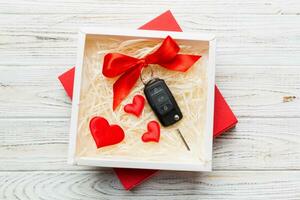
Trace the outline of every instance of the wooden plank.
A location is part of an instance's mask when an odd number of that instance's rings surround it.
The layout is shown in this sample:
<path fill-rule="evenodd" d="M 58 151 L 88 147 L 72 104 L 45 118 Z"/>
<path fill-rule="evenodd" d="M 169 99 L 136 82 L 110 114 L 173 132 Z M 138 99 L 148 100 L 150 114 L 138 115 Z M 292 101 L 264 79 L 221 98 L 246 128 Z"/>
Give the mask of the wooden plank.
<path fill-rule="evenodd" d="M 43 15 L 35 14 L 31 15 L 17 14 L 0 14 L 0 21 L 1 33 L 0 42 L 0 65 L 18 66 L 22 64 L 34 66 L 45 65 L 52 65 L 69 66 L 75 64 L 76 56 L 77 34 L 79 27 L 84 26 L 99 26 L 110 27 L 131 28 L 135 29 L 159 13 L 160 12 L 150 11 L 149 16 L 144 14 L 132 12 L 128 14 L 105 13 L 100 10 L 98 14 L 71 14 L 67 15 L 59 14 Z M 196 14 L 175 13 L 176 17 L 185 31 L 196 32 L 212 33 L 216 35 L 218 40 L 217 45 L 217 65 L 256 65 L 265 66 L 280 65 L 284 66 L 291 65 L 300 65 L 300 41 L 298 37 L 300 33 L 300 28 L 299 23 L 300 19 L 300 15 L 241 15 L 238 17 L 235 15 L 229 15 L 199 14 L 197 10 Z M 32 4 L 27 3 L 29 7 Z"/>
<path fill-rule="evenodd" d="M 216 81 L 226 99 L 238 117 L 300 117 L 300 103 L 299 99 L 300 89 L 300 74 L 299 67 L 280 66 L 274 67 L 265 67 L 223 66 L 217 68 L 217 72 Z M 70 113 L 71 103 L 57 79 L 58 75 L 66 70 L 67 68 L 54 67 L 50 66 L 32 67 L 19 67 L 5 66 L 1 67 L 0 80 L 0 118 L 27 117 L 70 117 Z M 291 97 L 289 103 L 284 99 Z"/>
<path fill-rule="evenodd" d="M 218 14 L 236 14 L 240 15 L 245 14 L 276 14 L 280 12 L 285 12 L 282 9 L 286 8 L 286 5 L 291 4 L 290 0 L 281 3 L 275 0 L 271 0 L 264 2 L 257 0 L 253 0 L 249 2 L 241 0 L 228 0 L 230 1 L 222 0 L 217 1 L 195 0 L 190 0 L 188 4 L 179 0 L 173 0 L 171 5 L 168 0 L 161 0 L 145 1 L 133 0 L 129 2 L 125 2 L 120 0 L 108 1 L 101 1 L 89 0 L 81 2 L 72 0 L 58 1 L 59 0 L 48 2 L 39 0 L 37 1 L 15 0 L 0 3 L 0 9 L 1 13 L 10 14 L 22 14 L 26 15 L 31 14 L 68 14 L 85 14 L 90 13 L 97 14 L 100 12 L 108 15 L 115 12 L 115 8 L 118 7 L 118 14 L 123 15 L 129 15 L 133 13 L 141 15 L 147 15 L 155 12 L 159 13 L 169 9 L 177 13 L 184 14 L 188 13 L 191 14 L 205 14 L 209 13 Z"/>
<path fill-rule="evenodd" d="M 224 199 L 228 200 L 253 199 L 291 200 L 299 199 L 300 195 L 300 172 L 293 171 L 283 172 L 246 172 L 224 171 L 208 173 L 162 172 L 139 187 L 130 192 L 124 190 L 117 179 L 111 171 L 103 170 L 92 172 L 14 172 L 4 172 L 0 173 L 0 198 L 6 200 L 22 199 L 26 200 L 37 199 L 51 200 L 56 199 L 125 199 L 163 199 L 167 200 L 172 199 Z"/>
<path fill-rule="evenodd" d="M 246 117 L 299 117 L 299 112 L 300 103 L 299 99 L 300 89 L 299 68 L 290 66 L 274 67 L 245 67 L 242 66 L 238 67 L 217 67 L 216 82 L 229 105 L 230 105 L 237 116 Z"/>
<path fill-rule="evenodd" d="M 271 118 L 241 118 L 237 127 L 233 130 L 216 139 L 214 143 L 213 158 L 213 166 L 214 170 L 278 170 L 288 169 L 300 170 L 300 128 L 299 119 Z M 73 170 L 92 169 L 94 168 L 68 166 L 66 160 L 68 144 L 69 120 L 63 119 L 2 119 L 0 122 L 0 136 L 1 140 L 0 147 L 0 171 L 14 170 Z"/>
<path fill-rule="evenodd" d="M 41 170 L 39 169 L 48 170 L 81 169 L 84 167 L 75 167 L 67 165 L 67 157 L 69 133 L 69 120 L 49 119 L 50 120 L 26 119 L 15 119 L 11 120 L 0 120 L 0 126 L 1 128 L 0 133 L 2 140 L 0 147 L 0 158 L 2 165 L 0 168 L 2 170 Z"/>
<path fill-rule="evenodd" d="M 69 117 L 71 112 L 71 103 L 57 77 L 66 70 L 63 68 L 54 68 L 50 67 L 19 69 L 12 67 L 5 67 L 1 68 L 0 79 L 0 100 L 1 104 L 0 115 L 5 118 L 10 117 L 32 117 L 36 116 L 45 117 Z M 29 72 L 33 70 L 33 73 Z"/>
<path fill-rule="evenodd" d="M 276 6 L 279 6 L 277 7 L 281 9 L 278 12 L 278 14 L 285 15 L 292 15 L 294 14 L 299 15 L 300 11 L 300 5 L 298 0 L 293 0 L 283 1 L 279 0 L 276 2 Z"/>
<path fill-rule="evenodd" d="M 63 15 L 74 14 L 99 14 L 99 11 L 108 16 L 115 13 L 115 8 L 118 7 L 118 15 L 130 15 L 134 14 L 143 15 L 152 15 L 154 12 L 158 14 L 166 10 L 170 9 L 175 13 L 182 15 L 187 13 L 192 14 L 207 14 L 222 15 L 226 14 L 235 15 L 275 15 L 298 14 L 300 10 L 299 2 L 296 0 L 269 0 L 265 1 L 255 0 L 250 1 L 236 0 L 220 0 L 216 1 L 198 0 L 190 0 L 188 4 L 179 0 L 173 0 L 171 5 L 168 0 L 154 0 L 150 1 L 133 0 L 129 2 L 125 2 L 120 0 L 108 1 L 103 1 L 88 0 L 84 1 L 68 0 L 61 1 L 55 0 L 50 2 L 39 0 L 35 1 L 31 0 L 12 0 L 10 1 L 0 2 L 0 10 L 2 14 L 19 14 L 28 15 L 37 14 L 41 15 L 50 14 L 59 14 Z"/>

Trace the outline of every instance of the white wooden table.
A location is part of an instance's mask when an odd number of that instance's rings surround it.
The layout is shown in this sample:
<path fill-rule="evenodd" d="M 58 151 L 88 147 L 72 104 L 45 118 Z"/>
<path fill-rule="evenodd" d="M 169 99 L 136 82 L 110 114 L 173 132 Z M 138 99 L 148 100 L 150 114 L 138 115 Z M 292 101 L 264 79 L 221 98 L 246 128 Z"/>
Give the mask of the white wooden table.
<path fill-rule="evenodd" d="M 202 0 L 179 1 L 161 0 L 144 1 L 138 0 L 129 1 L 115 0 L 111 1 L 99 0 L 78 1 L 74 0 L 1 0 L 0 5 L 0 199 L 140 199 L 279 199 L 300 199 L 300 14 L 300 0 L 218 0 L 214 1 Z M 170 8 L 185 31 L 198 31 L 216 34 L 218 39 L 217 52 L 217 84 L 239 119 L 239 126 L 214 141 L 213 173 L 161 172 L 131 192 L 124 191 L 118 180 L 111 170 L 105 169 L 70 166 L 66 164 L 70 110 L 71 103 L 58 81 L 56 77 L 75 64 L 75 57 L 78 27 L 86 25 L 135 28 Z"/>

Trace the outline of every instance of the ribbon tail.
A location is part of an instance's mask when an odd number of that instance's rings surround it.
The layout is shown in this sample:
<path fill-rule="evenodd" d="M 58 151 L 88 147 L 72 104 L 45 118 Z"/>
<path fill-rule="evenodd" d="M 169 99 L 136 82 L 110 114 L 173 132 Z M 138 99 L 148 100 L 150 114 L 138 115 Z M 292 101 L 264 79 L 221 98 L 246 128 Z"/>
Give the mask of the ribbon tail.
<path fill-rule="evenodd" d="M 114 83 L 113 88 L 113 110 L 115 110 L 120 104 L 129 94 L 131 90 L 134 86 L 138 79 L 140 75 L 142 67 L 142 65 L 137 67 L 136 67 L 126 72 Z"/>
<path fill-rule="evenodd" d="M 188 70 L 189 68 L 193 66 L 194 63 L 198 61 L 201 57 L 202 56 L 195 55 L 177 54 L 174 58 L 174 59 L 167 63 L 160 63 L 160 65 L 168 69 L 178 71 L 184 72 Z"/>

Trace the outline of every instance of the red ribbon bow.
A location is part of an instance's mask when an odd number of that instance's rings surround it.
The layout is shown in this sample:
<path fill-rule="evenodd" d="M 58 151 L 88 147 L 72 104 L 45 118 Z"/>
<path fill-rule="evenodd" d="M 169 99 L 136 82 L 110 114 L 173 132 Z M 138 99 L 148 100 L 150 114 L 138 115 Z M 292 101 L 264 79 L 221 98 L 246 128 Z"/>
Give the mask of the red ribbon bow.
<path fill-rule="evenodd" d="M 105 55 L 104 60 L 102 72 L 105 77 L 112 78 L 121 75 L 118 79 L 113 86 L 113 110 L 115 110 L 122 101 L 126 98 L 137 81 L 141 73 L 142 69 L 150 64 L 157 64 L 163 67 L 168 69 L 173 70 L 184 72 L 188 70 L 201 56 L 194 55 L 178 54 L 180 48 L 176 42 L 168 35 L 164 40 L 161 45 L 157 50 L 150 54 L 149 54 L 142 58 L 136 58 L 125 55 L 118 53 L 109 53 Z"/>

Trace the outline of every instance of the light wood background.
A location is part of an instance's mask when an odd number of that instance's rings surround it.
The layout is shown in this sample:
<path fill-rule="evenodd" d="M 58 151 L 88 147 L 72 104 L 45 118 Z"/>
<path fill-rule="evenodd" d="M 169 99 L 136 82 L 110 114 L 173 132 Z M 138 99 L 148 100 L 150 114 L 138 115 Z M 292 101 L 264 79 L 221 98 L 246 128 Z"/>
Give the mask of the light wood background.
<path fill-rule="evenodd" d="M 0 5 L 0 199 L 64 199 L 240 199 L 270 199 L 275 200 L 300 199 L 300 0 L 187 0 L 183 1 L 175 0 L 134 0 L 130 1 L 114 0 L 109 1 L 101 0 L 11 0 L 7 1 L 1 0 Z M 77 31 L 80 26 L 100 26 L 123 27 L 134 29 L 170 8 L 185 31 L 212 33 L 217 35 L 217 84 L 239 119 L 239 124 L 235 129 L 216 139 L 214 143 L 213 165 L 214 173 L 161 172 L 131 192 L 125 191 L 112 171 L 107 169 L 68 166 L 66 162 L 70 113 L 71 104 L 56 77 L 75 64 Z"/>

